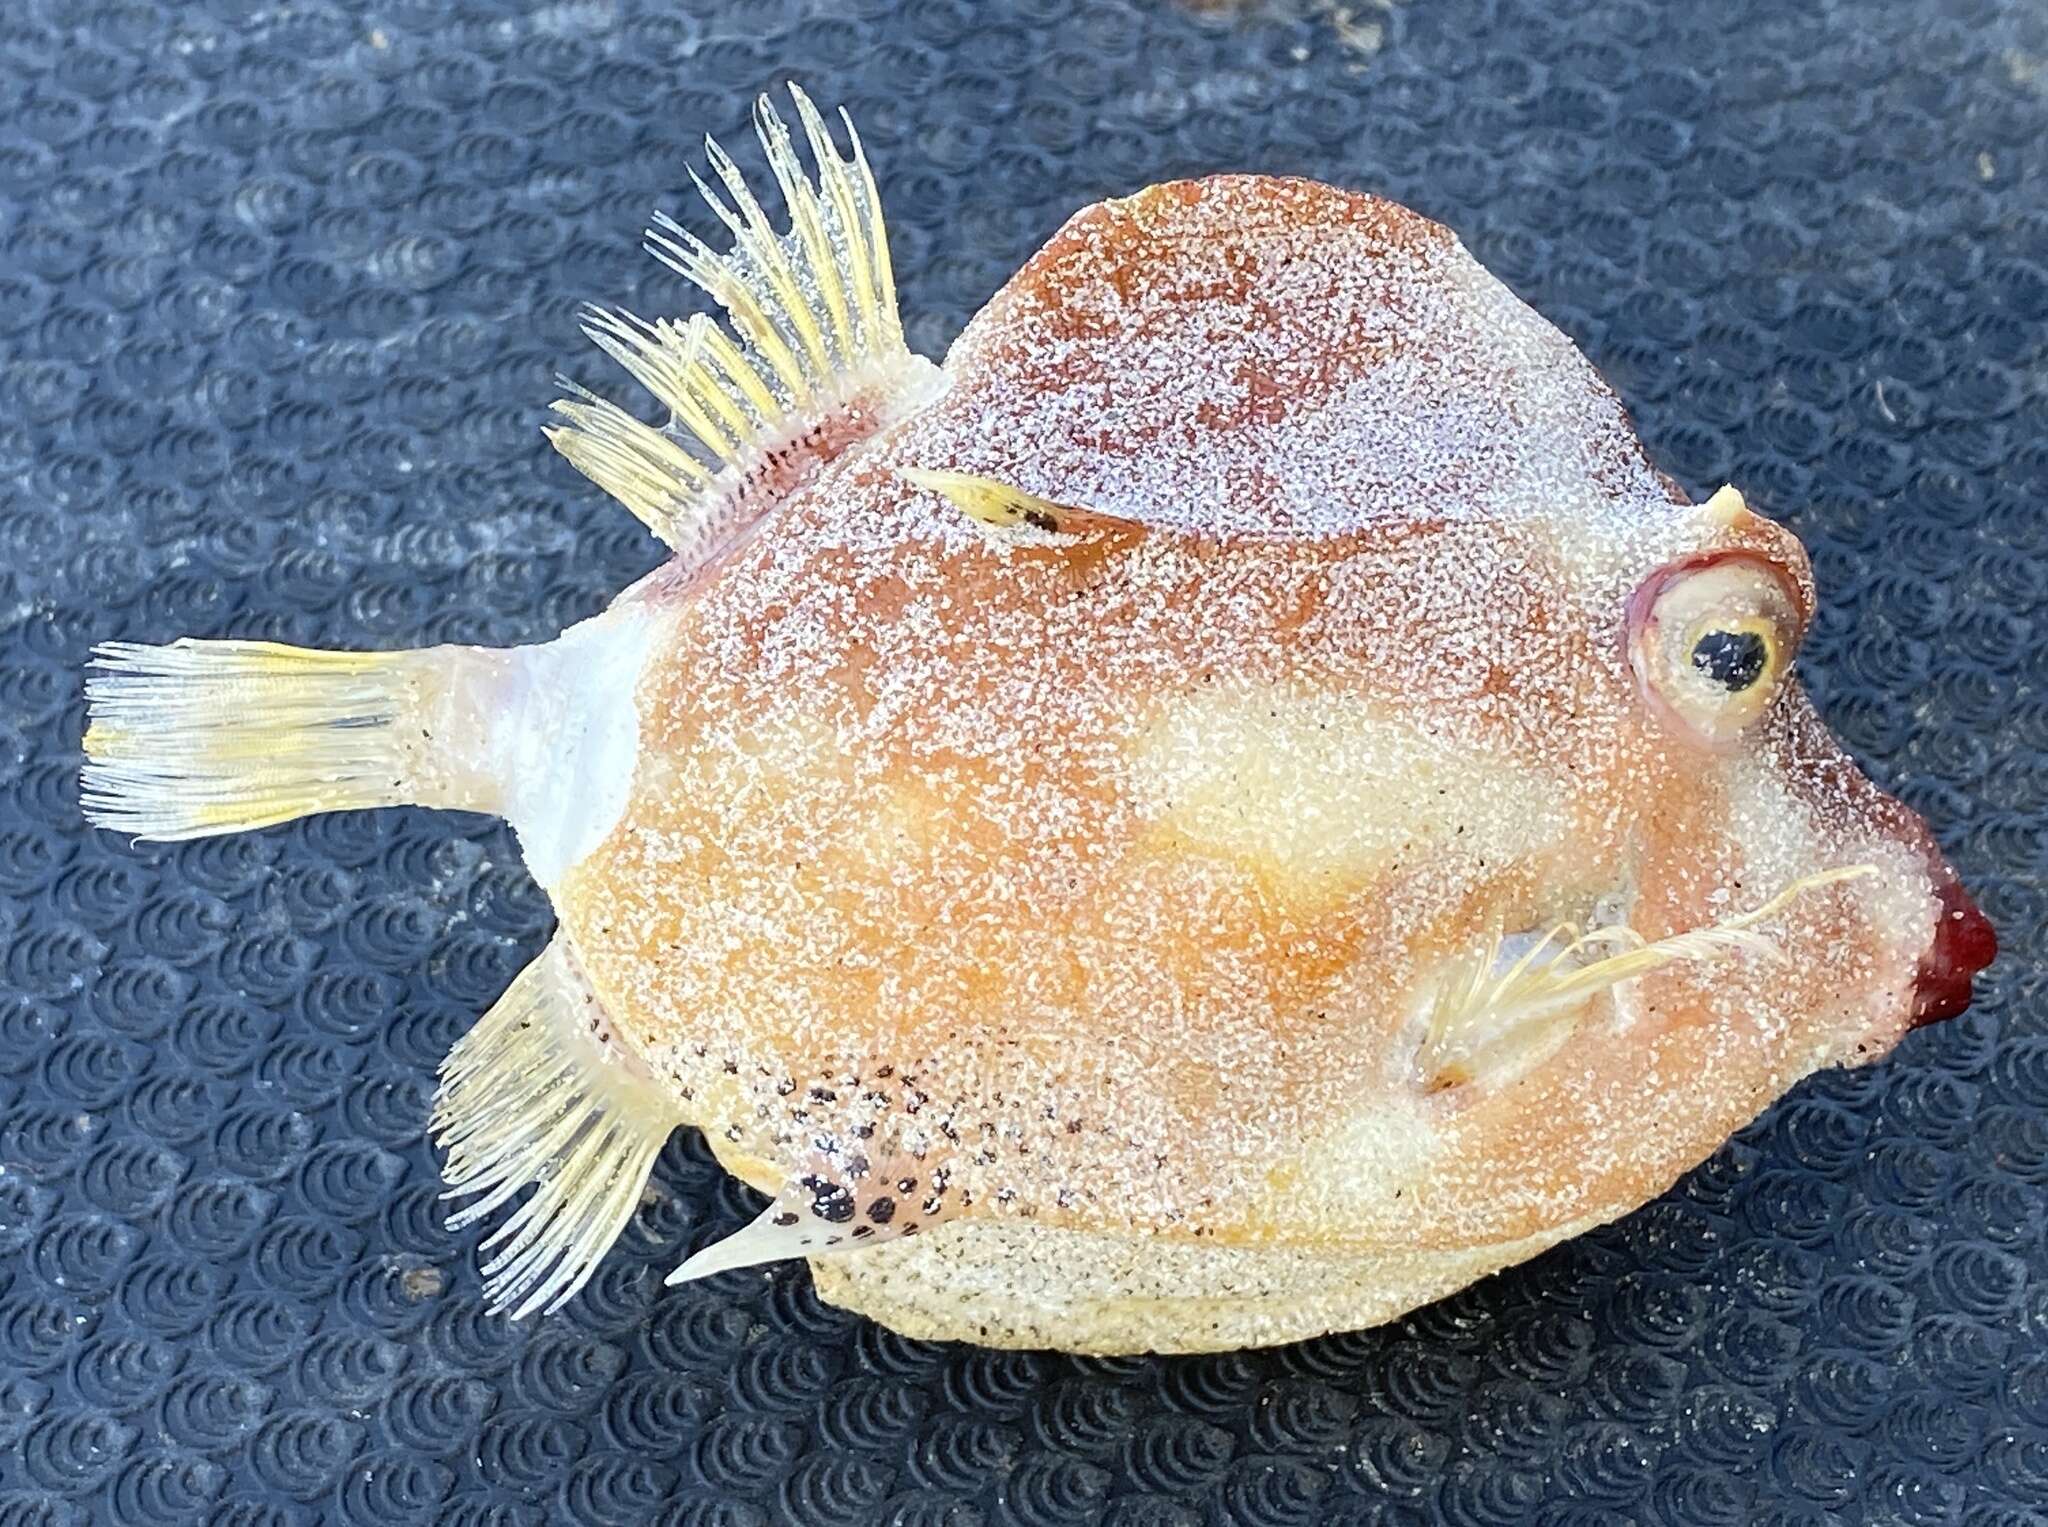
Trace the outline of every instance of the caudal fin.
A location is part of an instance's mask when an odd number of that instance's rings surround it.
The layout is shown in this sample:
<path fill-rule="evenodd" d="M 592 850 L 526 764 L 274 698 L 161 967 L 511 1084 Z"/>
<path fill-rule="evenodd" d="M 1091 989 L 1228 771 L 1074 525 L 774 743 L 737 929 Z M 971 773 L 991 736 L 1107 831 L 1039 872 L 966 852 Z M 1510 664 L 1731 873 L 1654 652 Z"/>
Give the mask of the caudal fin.
<path fill-rule="evenodd" d="M 448 804 L 446 770 L 437 761 L 429 704 L 440 688 L 433 652 L 346 653 L 314 650 L 261 641 L 183 639 L 160 647 L 115 641 L 99 646 L 86 690 L 91 719 L 83 741 L 82 805 L 92 823 L 144 839 L 179 840 L 263 827 L 317 812 L 405 804 Z"/>

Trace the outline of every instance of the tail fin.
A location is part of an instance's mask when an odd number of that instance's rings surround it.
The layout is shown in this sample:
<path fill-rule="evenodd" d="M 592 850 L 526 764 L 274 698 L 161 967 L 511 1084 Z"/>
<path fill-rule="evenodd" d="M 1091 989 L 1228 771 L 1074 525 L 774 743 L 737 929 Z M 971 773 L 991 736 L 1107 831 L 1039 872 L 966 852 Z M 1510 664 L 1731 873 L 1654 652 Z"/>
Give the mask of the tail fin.
<path fill-rule="evenodd" d="M 83 808 L 92 823 L 143 838 L 171 841 L 264 827 L 316 812 L 405 804 L 463 804 L 446 799 L 445 771 L 436 764 L 427 702 L 440 686 L 432 652 L 345 653 L 313 650 L 260 641 L 181 640 L 163 646 L 116 642 L 100 645 L 86 691 L 92 720 L 84 737 Z"/>

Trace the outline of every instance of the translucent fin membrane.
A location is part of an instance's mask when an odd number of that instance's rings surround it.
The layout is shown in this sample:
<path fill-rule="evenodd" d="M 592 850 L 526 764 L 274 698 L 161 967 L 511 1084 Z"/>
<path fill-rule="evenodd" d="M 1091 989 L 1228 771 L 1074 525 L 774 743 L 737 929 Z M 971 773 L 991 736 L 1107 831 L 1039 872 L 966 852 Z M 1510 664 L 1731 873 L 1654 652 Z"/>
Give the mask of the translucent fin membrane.
<path fill-rule="evenodd" d="M 790 92 L 816 168 L 815 179 L 806 176 L 787 126 L 763 96 L 756 108 L 756 127 L 792 225 L 779 234 L 727 153 L 707 140 L 708 159 L 725 197 L 691 172 L 696 188 L 735 241 L 723 255 L 664 215 L 648 233 L 648 249 L 724 307 L 734 333 L 701 314 L 686 321 L 644 320 L 626 312 L 590 309 L 584 331 L 670 410 L 670 424 L 660 430 L 581 388 L 554 409 L 567 422 L 548 431 L 554 447 L 686 558 L 721 539 L 737 485 L 761 456 L 782 448 L 863 390 L 894 391 L 911 359 L 904 345 L 878 192 L 850 120 L 843 115 L 851 156 L 840 155 L 825 121 L 800 89 Z"/>
<path fill-rule="evenodd" d="M 534 1193 L 484 1242 L 486 1294 L 492 1308 L 518 1318 L 558 1308 L 583 1286 L 638 1206 L 655 1157 L 681 1117 L 652 1076 L 614 1042 L 599 1002 L 559 939 L 517 977 L 499 1001 L 451 1051 L 443 1066 L 430 1130 L 446 1151 L 446 1198 L 472 1200 L 451 1216 L 450 1228 L 461 1228 L 499 1209 L 530 1184 Z"/>
<path fill-rule="evenodd" d="M 100 645 L 86 688 L 91 720 L 84 738 L 83 807 L 92 823 L 147 839 L 176 840 L 268 826 L 315 812 L 424 801 L 421 776 L 429 742 L 418 723 L 423 693 L 434 677 L 427 653 L 331 653 L 257 641 L 184 640 L 160 647 L 118 642 Z"/>
<path fill-rule="evenodd" d="M 1527 1069 L 1562 1043 L 1575 1025 L 1582 1003 L 1631 979 L 1677 962 L 1710 960 L 1742 952 L 1775 958 L 1776 945 L 1756 928 L 1802 895 L 1824 886 L 1877 873 L 1875 866 L 1861 865 L 1822 872 L 1796 880 L 1757 908 L 1709 926 L 1650 942 L 1625 925 L 1582 932 L 1567 922 L 1538 937 L 1519 957 L 1503 959 L 1503 940 L 1497 933 L 1475 959 L 1437 989 L 1430 1003 L 1417 1063 L 1426 1089 L 1434 1091 L 1484 1078 L 1506 1078 Z"/>

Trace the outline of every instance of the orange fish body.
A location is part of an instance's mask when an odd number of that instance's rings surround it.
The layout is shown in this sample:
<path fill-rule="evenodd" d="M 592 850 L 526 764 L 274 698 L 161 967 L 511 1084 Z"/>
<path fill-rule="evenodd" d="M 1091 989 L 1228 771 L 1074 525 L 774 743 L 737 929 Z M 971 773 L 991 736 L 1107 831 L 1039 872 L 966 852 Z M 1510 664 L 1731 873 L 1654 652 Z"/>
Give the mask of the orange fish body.
<path fill-rule="evenodd" d="M 1081 212 L 992 300 L 937 369 L 903 352 L 866 165 L 839 159 L 801 99 L 819 178 L 797 178 L 772 113 L 763 132 L 793 223 L 779 235 L 732 189 L 736 255 L 661 235 L 676 263 L 727 305 L 737 335 L 598 314 L 597 336 L 672 408 L 665 432 L 590 398 L 568 405 L 562 449 L 678 547 L 679 558 L 550 648 L 395 655 L 350 690 L 354 730 L 383 738 L 371 797 L 336 789 L 331 717 L 318 807 L 408 798 L 505 810 L 562 918 L 555 944 L 450 1059 L 436 1124 L 473 1215 L 540 1186 L 500 1232 L 493 1287 L 522 1310 L 567 1298 L 625 1222 L 667 1132 L 688 1124 L 771 1202 L 754 1224 L 685 1262 L 683 1279 L 807 1254 L 824 1296 L 914 1335 L 1098 1351 L 1193 1350 L 1280 1341 L 1379 1322 L 1645 1202 L 1811 1070 L 1881 1056 L 1913 1022 L 1959 1009 L 1991 936 L 1916 818 L 1861 777 L 1788 674 L 1816 594 L 1798 542 L 1725 490 L 1697 506 L 1648 463 L 1618 402 L 1566 340 L 1482 271 L 1448 232 L 1392 204 L 1304 182 L 1237 176 L 1162 186 Z M 109 823 L 171 836 L 282 819 L 310 787 L 251 780 L 196 741 L 153 774 L 121 749 L 173 683 L 224 684 L 184 647 L 117 650 L 96 695 L 94 809 Z M 242 693 L 274 694 L 304 737 L 306 664 L 233 649 Z"/>

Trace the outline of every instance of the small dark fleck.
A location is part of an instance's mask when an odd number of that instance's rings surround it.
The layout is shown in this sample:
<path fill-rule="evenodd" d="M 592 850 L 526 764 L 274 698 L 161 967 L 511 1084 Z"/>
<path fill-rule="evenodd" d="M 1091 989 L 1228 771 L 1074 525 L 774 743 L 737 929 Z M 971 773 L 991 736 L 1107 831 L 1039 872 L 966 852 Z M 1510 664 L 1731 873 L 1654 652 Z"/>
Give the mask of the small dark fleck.
<path fill-rule="evenodd" d="M 875 1199 L 867 1208 L 867 1217 L 876 1225 L 887 1224 L 894 1216 L 896 1206 L 894 1198 L 885 1196 Z"/>
<path fill-rule="evenodd" d="M 850 1232 L 854 1240 L 872 1236 L 874 1231 L 872 1226 L 857 1226 Z"/>
<path fill-rule="evenodd" d="M 898 1193 L 906 1195 L 916 1190 L 918 1179 L 914 1177 L 907 1177 L 897 1180 L 896 1187 Z"/>
<path fill-rule="evenodd" d="M 796 1225 L 799 1221 L 799 1217 L 794 1211 L 786 1211 L 774 1217 L 771 1223 L 776 1226 L 785 1228 Z"/>

